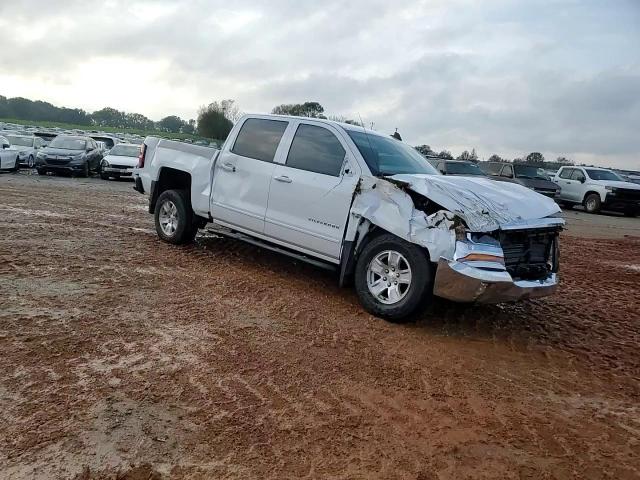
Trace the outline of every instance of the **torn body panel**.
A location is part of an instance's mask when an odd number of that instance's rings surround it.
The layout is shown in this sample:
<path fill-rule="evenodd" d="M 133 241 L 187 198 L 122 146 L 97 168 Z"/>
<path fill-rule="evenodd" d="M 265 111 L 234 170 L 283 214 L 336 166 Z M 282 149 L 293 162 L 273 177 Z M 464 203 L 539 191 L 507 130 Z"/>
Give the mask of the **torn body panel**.
<path fill-rule="evenodd" d="M 389 178 L 362 177 L 355 193 L 345 238 L 357 253 L 360 244 L 374 225 L 410 242 L 422 246 L 428 251 L 431 262 L 437 263 L 434 294 L 453 300 L 492 303 L 548 295 L 557 288 L 558 234 L 564 222 L 561 218 L 548 217 L 558 212 L 559 208 L 553 201 L 519 186 L 503 191 L 502 186 L 490 181 L 486 184 L 469 179 L 458 177 L 451 181 L 443 181 L 444 177 L 432 175 L 396 175 Z"/>
<path fill-rule="evenodd" d="M 450 212 L 440 209 L 434 213 L 428 214 L 415 208 L 414 202 L 409 194 L 392 181 L 373 177 L 362 177 L 351 210 L 351 216 L 354 221 L 350 221 L 345 239 L 362 241 L 371 224 L 375 225 L 401 238 L 424 247 L 428 250 L 431 260 L 435 262 L 441 257 L 452 258 L 455 246 L 454 215 Z"/>

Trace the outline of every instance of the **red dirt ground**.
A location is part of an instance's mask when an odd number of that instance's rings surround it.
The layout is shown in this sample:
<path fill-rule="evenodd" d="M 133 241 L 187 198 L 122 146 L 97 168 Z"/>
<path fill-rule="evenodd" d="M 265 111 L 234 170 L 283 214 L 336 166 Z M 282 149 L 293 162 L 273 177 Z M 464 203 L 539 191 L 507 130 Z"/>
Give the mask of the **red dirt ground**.
<path fill-rule="evenodd" d="M 206 237 L 197 244 L 179 249 L 157 240 L 144 197 L 133 192 L 129 183 L 2 175 L 0 183 L 0 478 L 152 479 L 181 478 L 359 478 L 460 479 L 465 478 L 640 479 L 640 239 L 593 239 L 562 235 L 562 286 L 558 295 L 540 300 L 497 306 L 460 306 L 439 300 L 416 324 L 393 325 L 364 313 L 351 289 L 339 289 L 331 274 L 234 241 Z"/>

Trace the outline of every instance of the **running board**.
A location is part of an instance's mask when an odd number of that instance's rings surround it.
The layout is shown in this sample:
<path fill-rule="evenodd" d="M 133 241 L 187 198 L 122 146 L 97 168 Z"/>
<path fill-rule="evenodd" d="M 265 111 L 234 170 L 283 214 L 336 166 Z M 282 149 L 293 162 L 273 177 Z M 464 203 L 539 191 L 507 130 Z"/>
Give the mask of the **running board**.
<path fill-rule="evenodd" d="M 330 271 L 337 271 L 338 266 L 294 251 L 284 247 L 265 241 L 256 238 L 233 230 L 222 227 L 218 228 L 209 226 L 204 230 L 209 233 L 239 240 L 253 245 L 262 248 L 285 255 L 289 257 L 315 266 Z"/>

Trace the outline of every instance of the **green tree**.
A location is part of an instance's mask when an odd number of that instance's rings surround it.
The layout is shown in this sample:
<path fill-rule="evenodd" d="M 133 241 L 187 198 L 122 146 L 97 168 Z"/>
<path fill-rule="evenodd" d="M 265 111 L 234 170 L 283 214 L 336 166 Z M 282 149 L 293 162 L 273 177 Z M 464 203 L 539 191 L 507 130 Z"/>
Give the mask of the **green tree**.
<path fill-rule="evenodd" d="M 126 125 L 125 117 L 125 113 L 110 107 L 106 107 L 102 109 L 94 112 L 91 116 L 94 124 L 100 126 L 106 126 L 113 127 L 122 128 Z"/>
<path fill-rule="evenodd" d="M 435 156 L 438 154 L 437 153 L 433 151 L 429 145 L 423 144 L 425 145 L 419 145 L 414 147 L 419 153 L 425 156 Z"/>
<path fill-rule="evenodd" d="M 324 109 L 320 103 L 316 102 L 306 102 L 302 104 L 283 104 L 275 107 L 272 111 L 273 114 L 318 118 L 324 118 Z"/>
<path fill-rule="evenodd" d="M 162 118 L 157 124 L 157 128 L 160 130 L 172 133 L 179 133 L 185 124 L 185 123 L 180 117 L 173 115 Z"/>
<path fill-rule="evenodd" d="M 539 152 L 532 152 L 526 156 L 525 161 L 527 163 L 537 164 L 541 164 L 544 163 L 544 156 Z"/>
<path fill-rule="evenodd" d="M 438 157 L 444 159 L 453 160 L 454 157 L 453 156 L 450 151 L 444 150 L 439 153 L 438 152 Z"/>
<path fill-rule="evenodd" d="M 505 162 L 506 160 L 496 154 L 494 154 L 490 156 L 488 160 L 490 162 Z"/>
<path fill-rule="evenodd" d="M 206 106 L 203 106 L 199 109 L 197 123 L 197 130 L 198 134 L 204 137 L 212 138 L 220 140 L 225 140 L 233 126 L 233 122 L 226 116 L 221 102 L 214 102 Z"/>

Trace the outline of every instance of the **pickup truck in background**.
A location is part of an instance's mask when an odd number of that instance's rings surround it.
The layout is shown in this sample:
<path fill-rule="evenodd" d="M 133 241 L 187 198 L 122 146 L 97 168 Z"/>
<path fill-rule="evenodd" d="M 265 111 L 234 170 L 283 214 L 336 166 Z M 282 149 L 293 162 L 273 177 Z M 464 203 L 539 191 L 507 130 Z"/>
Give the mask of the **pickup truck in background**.
<path fill-rule="evenodd" d="M 543 296 L 554 292 L 558 284 L 559 254 L 559 234 L 564 224 L 557 203 L 516 183 L 498 183 L 488 179 L 440 175 L 415 149 L 391 137 L 356 126 L 324 120 L 272 115 L 246 115 L 237 122 L 220 150 L 148 137 L 141 148 L 138 166 L 134 171 L 135 189 L 149 196 L 149 212 L 154 214 L 156 230 L 161 239 L 177 245 L 193 241 L 199 227 L 255 244 L 337 271 L 340 285 L 354 283 L 361 304 L 372 314 L 394 321 L 405 319 L 431 300 L 433 294 L 455 301 L 493 303 Z"/>
<path fill-rule="evenodd" d="M 596 167 L 564 166 L 558 170 L 553 180 L 561 189 L 558 200 L 560 204 L 566 208 L 571 208 L 575 205 L 583 205 L 587 213 L 598 213 L 601 209 L 621 212 L 628 216 L 634 217 L 640 215 L 640 186 L 631 182 L 627 182 L 616 173 L 610 170 Z"/>

